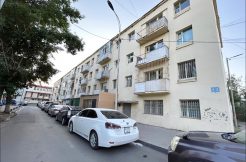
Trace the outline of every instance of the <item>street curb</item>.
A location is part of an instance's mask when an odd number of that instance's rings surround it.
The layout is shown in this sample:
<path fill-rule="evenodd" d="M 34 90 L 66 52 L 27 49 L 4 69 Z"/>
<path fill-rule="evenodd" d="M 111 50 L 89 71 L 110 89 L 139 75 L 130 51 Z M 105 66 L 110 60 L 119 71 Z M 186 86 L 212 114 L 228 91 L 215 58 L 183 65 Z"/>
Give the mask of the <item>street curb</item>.
<path fill-rule="evenodd" d="M 147 147 L 151 148 L 159 152 L 166 154 L 168 154 L 168 150 L 164 148 L 151 144 L 141 140 L 137 140 L 136 142 L 140 143 Z"/>

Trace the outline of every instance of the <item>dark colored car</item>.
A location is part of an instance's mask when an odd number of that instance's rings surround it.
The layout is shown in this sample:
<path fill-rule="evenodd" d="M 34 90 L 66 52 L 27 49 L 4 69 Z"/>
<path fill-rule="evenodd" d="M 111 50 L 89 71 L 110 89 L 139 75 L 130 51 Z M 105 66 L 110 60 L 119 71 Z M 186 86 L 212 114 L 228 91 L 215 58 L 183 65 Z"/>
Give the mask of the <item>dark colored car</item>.
<path fill-rule="evenodd" d="M 246 134 L 245 130 L 238 133 L 225 133 L 199 132 L 193 132 L 185 133 L 181 135 L 175 136 L 171 142 L 168 152 L 168 161 L 171 162 L 245 162 L 246 158 L 246 145 L 245 138 Z"/>
<path fill-rule="evenodd" d="M 66 107 L 66 105 L 52 105 L 50 109 L 49 108 L 48 113 L 51 117 L 56 116 L 59 111 L 60 110 L 64 107 Z"/>
<path fill-rule="evenodd" d="M 40 105 L 40 109 L 43 111 L 47 105 L 48 106 L 50 103 L 54 103 L 50 101 L 46 101 L 44 102 Z"/>
<path fill-rule="evenodd" d="M 81 108 L 80 107 L 72 106 L 66 106 L 64 107 L 57 113 L 56 118 L 57 121 L 61 121 L 62 126 L 63 125 L 66 125 L 71 117 L 81 111 Z"/>
<path fill-rule="evenodd" d="M 47 114 L 49 110 L 53 105 L 58 105 L 58 103 L 52 103 L 54 102 L 47 104 L 45 104 L 44 109 L 44 110 Z"/>

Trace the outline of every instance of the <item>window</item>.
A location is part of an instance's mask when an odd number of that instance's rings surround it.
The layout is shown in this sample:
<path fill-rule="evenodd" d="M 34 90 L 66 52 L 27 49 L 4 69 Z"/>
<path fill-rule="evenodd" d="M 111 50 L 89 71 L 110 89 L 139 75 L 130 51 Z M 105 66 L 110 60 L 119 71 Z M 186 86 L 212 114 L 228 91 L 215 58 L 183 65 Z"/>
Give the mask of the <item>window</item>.
<path fill-rule="evenodd" d="M 188 28 L 182 30 L 178 32 L 177 33 L 177 45 L 180 45 L 185 43 L 188 42 L 192 41 L 193 39 L 192 27 L 188 27 Z"/>
<path fill-rule="evenodd" d="M 130 41 L 135 39 L 135 31 L 132 32 L 129 34 L 128 35 L 129 42 Z"/>
<path fill-rule="evenodd" d="M 153 71 L 145 72 L 145 81 L 147 81 L 161 79 L 163 78 L 163 69 L 161 68 L 162 69 L 158 69 Z"/>
<path fill-rule="evenodd" d="M 92 76 L 92 72 L 89 73 L 89 77 L 91 80 Z"/>
<path fill-rule="evenodd" d="M 101 89 L 102 91 L 107 89 L 107 82 L 103 83 L 101 83 Z"/>
<path fill-rule="evenodd" d="M 91 67 L 94 63 L 94 58 L 92 58 L 91 63 Z"/>
<path fill-rule="evenodd" d="M 132 63 L 133 61 L 133 57 L 134 55 L 133 54 L 135 53 L 131 53 L 127 55 L 128 63 Z"/>
<path fill-rule="evenodd" d="M 146 53 L 148 53 L 155 50 L 163 47 L 164 45 L 163 40 L 161 40 L 159 41 L 154 43 L 146 47 Z"/>
<path fill-rule="evenodd" d="M 119 66 L 118 65 L 118 60 L 115 60 L 115 67 Z"/>
<path fill-rule="evenodd" d="M 88 114 L 87 115 L 88 118 L 97 118 L 97 115 L 95 111 L 93 110 L 89 110 Z"/>
<path fill-rule="evenodd" d="M 97 85 L 95 84 L 93 88 L 95 90 L 97 90 Z"/>
<path fill-rule="evenodd" d="M 126 87 L 131 87 L 132 85 L 132 76 L 127 76 L 126 79 Z"/>
<path fill-rule="evenodd" d="M 175 10 L 175 14 L 181 13 L 179 12 L 185 9 L 190 6 L 190 0 L 181 0 L 179 1 L 174 4 Z"/>
<path fill-rule="evenodd" d="M 79 115 L 79 116 L 86 117 L 88 113 L 89 110 L 84 110 L 80 112 Z"/>
<path fill-rule="evenodd" d="M 90 88 L 92 87 L 88 86 L 88 95 L 90 92 Z"/>
<path fill-rule="evenodd" d="M 195 60 L 190 60 L 185 62 L 179 63 L 178 62 L 179 78 L 179 79 L 194 78 L 197 76 L 196 71 L 196 69 Z"/>
<path fill-rule="evenodd" d="M 126 119 L 129 118 L 125 115 L 117 111 L 101 111 L 102 114 L 108 119 Z"/>
<path fill-rule="evenodd" d="M 199 100 L 180 100 L 181 110 L 181 117 L 190 118 L 197 119 L 201 119 L 200 108 Z"/>
<path fill-rule="evenodd" d="M 163 101 L 161 100 L 145 100 L 144 103 L 144 114 L 159 115 L 163 115 Z"/>
<path fill-rule="evenodd" d="M 113 80 L 113 89 L 116 89 L 117 84 L 117 80 L 115 80 L 117 79 Z"/>

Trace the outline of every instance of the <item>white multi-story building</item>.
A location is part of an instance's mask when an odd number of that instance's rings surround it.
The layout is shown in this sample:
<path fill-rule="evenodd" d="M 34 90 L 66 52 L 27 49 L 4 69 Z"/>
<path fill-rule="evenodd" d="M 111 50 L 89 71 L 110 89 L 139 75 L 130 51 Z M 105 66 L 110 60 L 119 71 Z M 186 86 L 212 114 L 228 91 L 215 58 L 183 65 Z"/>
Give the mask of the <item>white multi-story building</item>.
<path fill-rule="evenodd" d="M 83 107 L 101 107 L 116 108 L 138 121 L 142 123 L 174 129 L 187 130 L 228 131 L 234 131 L 233 123 L 232 112 L 228 97 L 228 94 L 225 82 L 225 75 L 221 50 L 222 44 L 216 0 L 164 0 L 120 33 L 121 41 L 117 41 L 117 36 L 116 36 L 90 56 L 84 60 L 57 82 L 58 89 L 55 94 L 55 99 L 72 104 L 78 104 Z M 120 60 L 118 57 L 118 52 L 120 46 Z M 119 69 L 119 76 L 117 79 L 117 72 Z"/>
<path fill-rule="evenodd" d="M 27 88 L 19 89 L 17 92 L 17 94 L 16 99 L 17 103 L 24 103 L 22 102 L 27 101 L 29 103 L 35 103 L 35 104 L 42 101 L 49 101 L 51 99 L 52 93 L 52 87 L 38 85 L 34 85 Z"/>

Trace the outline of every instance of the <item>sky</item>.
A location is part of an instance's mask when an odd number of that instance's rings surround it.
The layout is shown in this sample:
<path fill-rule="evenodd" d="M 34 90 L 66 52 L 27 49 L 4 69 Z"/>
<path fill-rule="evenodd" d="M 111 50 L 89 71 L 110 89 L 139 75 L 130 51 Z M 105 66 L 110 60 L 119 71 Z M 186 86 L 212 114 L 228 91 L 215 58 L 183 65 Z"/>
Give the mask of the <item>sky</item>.
<path fill-rule="evenodd" d="M 76 34 L 85 41 L 84 51 L 80 52 L 74 56 L 63 51 L 54 54 L 51 60 L 59 71 L 59 72 L 49 80 L 49 85 L 53 87 L 53 83 L 59 79 L 82 61 L 93 53 L 118 33 L 118 27 L 117 20 L 114 14 L 107 4 L 107 0 L 96 0 L 96 2 L 89 0 L 80 0 L 72 5 L 78 9 L 85 18 L 79 21 L 78 25 L 71 25 L 70 29 L 72 33 Z M 222 34 L 222 39 L 234 42 L 245 42 L 245 0 L 239 0 L 235 1 L 229 0 L 217 0 L 220 19 Z M 111 0 L 115 10 L 120 18 L 122 29 L 124 29 L 160 2 L 160 0 Z M 245 83 L 245 44 L 239 43 L 224 43 L 222 48 L 224 63 L 225 59 L 242 53 L 244 54 L 229 61 L 231 75 L 234 74 L 239 77 L 242 76 L 242 83 Z M 226 71 L 226 64 L 225 69 Z"/>

